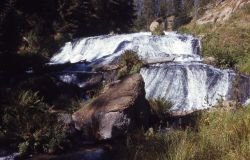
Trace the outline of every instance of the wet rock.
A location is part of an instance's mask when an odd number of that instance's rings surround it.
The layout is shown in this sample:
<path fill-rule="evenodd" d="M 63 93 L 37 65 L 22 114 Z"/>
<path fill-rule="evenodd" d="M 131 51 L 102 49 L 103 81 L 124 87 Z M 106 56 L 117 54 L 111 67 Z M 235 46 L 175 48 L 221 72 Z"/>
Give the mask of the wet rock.
<path fill-rule="evenodd" d="M 139 74 L 135 74 L 111 85 L 98 97 L 91 103 L 83 107 L 72 115 L 74 120 L 76 129 L 77 129 L 83 132 L 83 137 L 87 139 L 100 140 L 104 140 L 108 139 L 115 138 L 125 135 L 131 131 L 144 124 L 147 124 L 149 117 L 149 107 L 145 97 L 144 83 L 142 78 Z"/>

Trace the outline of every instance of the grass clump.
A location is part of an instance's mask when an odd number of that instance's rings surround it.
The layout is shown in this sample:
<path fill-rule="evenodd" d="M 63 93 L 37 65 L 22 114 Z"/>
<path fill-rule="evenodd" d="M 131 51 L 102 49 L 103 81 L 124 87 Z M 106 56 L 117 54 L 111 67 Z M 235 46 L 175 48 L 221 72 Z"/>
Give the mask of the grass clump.
<path fill-rule="evenodd" d="M 169 113 L 172 106 L 172 103 L 162 98 L 157 98 L 159 99 L 151 100 L 149 102 L 150 106 L 154 114 L 156 114 L 160 119 L 164 119 L 165 116 L 169 114 L 167 113 Z"/>
<path fill-rule="evenodd" d="M 144 64 L 140 58 L 137 53 L 131 50 L 128 50 L 126 51 L 121 55 L 120 60 L 120 66 L 124 66 L 118 71 L 118 77 L 121 78 L 126 77 L 124 76 L 130 75 L 135 73 L 139 73 L 141 68 L 145 65 Z"/>
<path fill-rule="evenodd" d="M 59 124 L 57 120 L 57 116 L 51 112 L 52 107 L 47 104 L 43 102 L 43 98 L 39 97 L 38 92 L 34 92 L 29 90 L 23 90 L 8 96 L 11 96 L 5 102 L 1 103 L 1 120 L 0 118 L 1 126 L 1 133 L 3 133 L 7 144 L 14 149 L 18 149 L 15 147 L 18 146 L 19 151 L 21 155 L 26 155 L 30 153 L 39 152 L 48 152 L 52 150 L 55 151 L 63 150 L 65 145 L 68 145 L 70 141 L 67 136 L 64 126 Z"/>
<path fill-rule="evenodd" d="M 152 160 L 201 160 L 205 159 L 210 160 L 226 160 L 245 159 L 249 159 L 250 155 L 250 127 L 249 129 L 250 121 L 250 106 L 239 109 L 235 111 L 222 109 L 218 109 L 208 112 L 202 114 L 197 124 L 194 128 L 187 128 L 183 130 L 170 129 L 166 132 L 151 132 L 151 134 L 140 132 L 130 137 L 127 141 L 127 149 L 125 154 L 126 158 L 135 160 L 139 159 Z"/>

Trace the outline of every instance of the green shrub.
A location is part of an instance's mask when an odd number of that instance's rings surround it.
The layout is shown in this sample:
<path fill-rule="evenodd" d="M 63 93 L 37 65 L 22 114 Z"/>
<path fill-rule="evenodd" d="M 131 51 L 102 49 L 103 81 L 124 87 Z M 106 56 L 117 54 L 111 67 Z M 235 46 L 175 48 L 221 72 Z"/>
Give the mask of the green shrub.
<path fill-rule="evenodd" d="M 126 51 L 121 55 L 120 60 L 120 66 L 122 66 L 122 67 L 118 72 L 118 77 L 121 78 L 126 76 L 132 74 L 140 72 L 141 67 L 145 66 L 144 65 L 142 61 L 139 57 L 137 53 L 133 51 L 129 50 L 127 51 Z"/>
<path fill-rule="evenodd" d="M 246 75 L 250 75 L 250 56 L 249 56 L 245 58 L 244 61 L 239 64 L 239 68 L 240 72 L 246 74 Z"/>
<path fill-rule="evenodd" d="M 169 113 L 172 106 L 172 103 L 163 99 L 164 98 L 157 98 L 159 99 L 151 100 L 149 102 L 150 106 L 153 111 L 153 113 L 155 113 L 160 119 L 164 119 L 165 116 Z"/>
<path fill-rule="evenodd" d="M 1 122 L 1 129 L 7 138 L 9 138 L 15 143 L 19 144 L 18 148 L 21 154 L 25 155 L 30 152 L 48 152 L 50 144 L 52 140 L 56 140 L 54 148 L 61 150 L 64 143 L 69 142 L 66 136 L 62 124 L 58 123 L 56 114 L 49 111 L 53 108 L 52 107 L 43 102 L 43 98 L 40 98 L 38 92 L 34 92 L 27 90 L 29 91 L 22 91 L 15 93 L 9 97 L 10 99 L 2 105 Z M 12 145 L 11 143 L 8 145 Z"/>
<path fill-rule="evenodd" d="M 29 143 L 27 142 L 22 142 L 24 143 L 20 143 L 18 146 L 20 155 L 23 156 L 27 154 L 28 152 Z"/>
<path fill-rule="evenodd" d="M 55 35 L 46 35 L 40 34 L 36 31 L 34 30 L 32 30 L 28 32 L 23 36 L 25 38 L 25 42 L 22 43 L 18 50 L 18 54 L 25 56 L 39 56 L 44 58 L 48 60 L 64 43 L 72 39 L 69 34 L 66 34 L 58 33 Z"/>

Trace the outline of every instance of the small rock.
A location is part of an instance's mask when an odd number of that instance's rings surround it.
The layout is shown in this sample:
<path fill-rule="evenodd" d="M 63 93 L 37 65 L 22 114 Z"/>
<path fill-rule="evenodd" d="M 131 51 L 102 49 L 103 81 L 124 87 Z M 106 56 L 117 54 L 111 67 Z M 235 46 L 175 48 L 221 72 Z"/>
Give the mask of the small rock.
<path fill-rule="evenodd" d="M 214 65 L 216 65 L 217 61 L 214 57 L 205 57 L 203 61 L 205 64 Z"/>
<path fill-rule="evenodd" d="M 154 34 L 154 33 L 158 33 L 160 35 L 164 35 L 165 25 L 165 24 L 162 19 L 159 18 L 159 19 L 154 20 L 150 25 L 149 30 L 150 28 L 150 32 Z"/>

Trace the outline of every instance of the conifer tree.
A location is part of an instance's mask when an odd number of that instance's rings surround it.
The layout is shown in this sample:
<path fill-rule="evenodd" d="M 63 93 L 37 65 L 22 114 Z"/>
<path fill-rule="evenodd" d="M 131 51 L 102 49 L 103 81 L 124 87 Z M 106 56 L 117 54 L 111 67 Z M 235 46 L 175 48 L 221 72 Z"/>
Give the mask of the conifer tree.
<path fill-rule="evenodd" d="M 135 17 L 135 12 L 134 7 L 133 0 L 112 0 L 114 1 L 110 1 L 110 11 L 112 11 L 108 14 L 110 14 L 109 18 L 110 17 L 112 21 L 111 22 L 111 29 L 117 32 L 127 32 L 133 24 L 133 21 Z"/>
<path fill-rule="evenodd" d="M 59 31 L 62 32 L 64 32 L 71 33 L 73 37 L 80 37 L 88 34 L 90 29 L 90 25 L 91 11 L 92 7 L 90 1 L 88 0 L 74 0 L 70 1 L 66 0 L 58 0 L 58 14 L 59 12 L 61 26 L 59 27 Z"/>
<path fill-rule="evenodd" d="M 144 0 L 143 7 L 141 14 L 142 15 L 138 15 L 138 16 L 134 23 L 135 23 L 136 30 L 147 30 L 148 27 L 152 21 L 152 20 L 156 18 L 155 13 L 156 13 L 155 10 L 155 4 L 153 0 Z"/>

